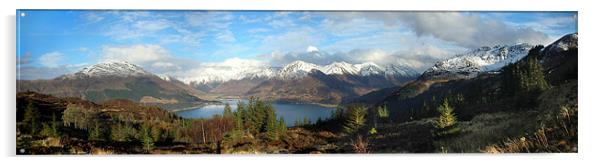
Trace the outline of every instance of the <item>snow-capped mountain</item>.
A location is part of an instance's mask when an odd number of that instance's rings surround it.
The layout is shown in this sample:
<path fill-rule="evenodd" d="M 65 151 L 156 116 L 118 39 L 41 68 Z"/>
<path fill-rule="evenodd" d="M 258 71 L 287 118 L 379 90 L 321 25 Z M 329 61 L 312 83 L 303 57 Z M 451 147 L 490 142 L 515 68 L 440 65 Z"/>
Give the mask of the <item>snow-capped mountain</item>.
<path fill-rule="evenodd" d="M 156 75 L 150 72 L 146 71 L 141 67 L 127 62 L 104 62 L 86 67 L 74 73 L 63 75 L 54 79 L 30 81 L 20 81 L 20 85 L 17 91 L 33 91 L 63 97 L 77 97 L 98 103 L 114 99 L 127 99 L 136 102 L 147 104 L 161 104 L 198 103 L 206 101 L 203 95 L 203 93 L 173 77 L 162 75 Z"/>
<path fill-rule="evenodd" d="M 251 79 L 263 78 L 266 79 L 291 79 L 302 78 L 315 71 L 319 71 L 327 75 L 344 75 L 342 74 L 360 76 L 391 76 L 410 77 L 418 75 L 416 71 L 410 68 L 396 65 L 379 66 L 379 65 L 370 62 L 358 64 L 352 64 L 345 62 L 335 62 L 323 66 L 298 60 L 290 63 L 281 67 L 253 66 L 227 67 L 208 67 L 196 74 L 201 76 L 183 81 L 195 84 L 203 84 L 219 82 L 224 82 L 232 80 Z"/>
<path fill-rule="evenodd" d="M 302 61 L 298 60 L 286 65 L 278 72 L 278 76 L 282 78 L 296 78 L 304 76 L 311 72 L 313 70 L 321 70 L 321 67 L 315 64 Z"/>
<path fill-rule="evenodd" d="M 559 54 L 559 52 L 565 52 L 572 48 L 574 49 L 578 48 L 578 34 L 576 33 L 572 33 L 574 34 L 569 34 L 564 36 L 546 47 L 546 48 L 542 50 L 544 59 L 550 57 L 548 56 Z"/>
<path fill-rule="evenodd" d="M 90 66 L 86 67 L 75 73 L 62 76 L 60 78 L 78 78 L 101 77 L 105 77 L 110 76 L 119 77 L 142 76 L 155 75 L 151 73 L 146 71 L 142 67 L 126 62 L 103 62 L 105 63 L 100 63 Z"/>
<path fill-rule="evenodd" d="M 360 69 L 355 66 L 351 64 L 344 62 L 334 62 L 330 64 L 322 67 L 321 70 L 323 72 L 326 74 L 350 74 L 354 75 L 358 73 L 359 70 Z"/>
<path fill-rule="evenodd" d="M 471 78 L 476 76 L 480 72 L 484 72 L 495 71 L 510 63 L 516 62 L 528 54 L 529 50 L 535 46 L 524 43 L 520 43 L 513 45 L 506 45 L 490 47 L 483 47 L 461 54 L 459 54 L 454 57 L 435 63 L 435 65 L 424 72 L 422 76 L 424 78 L 435 78 L 454 77 Z"/>
<path fill-rule="evenodd" d="M 187 82 L 193 84 L 203 84 L 220 82 L 224 82 L 232 80 L 239 80 L 247 78 L 268 78 L 275 77 L 279 70 L 279 68 L 270 67 L 264 66 L 238 66 L 234 67 L 230 66 L 218 66 L 216 67 L 208 66 L 196 72 L 198 76 L 189 78 L 182 79 L 182 81 Z"/>

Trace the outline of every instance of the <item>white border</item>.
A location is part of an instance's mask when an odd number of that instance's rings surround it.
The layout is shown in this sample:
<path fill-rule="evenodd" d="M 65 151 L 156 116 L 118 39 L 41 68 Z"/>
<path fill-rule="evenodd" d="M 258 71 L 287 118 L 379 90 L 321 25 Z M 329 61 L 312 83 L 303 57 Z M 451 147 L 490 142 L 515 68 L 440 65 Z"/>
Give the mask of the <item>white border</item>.
<path fill-rule="evenodd" d="M 144 165 L 148 163 L 157 164 L 247 164 L 251 163 L 264 164 L 301 164 L 305 165 L 324 164 L 430 164 L 434 163 L 445 164 L 551 164 L 600 163 L 600 138 L 601 123 L 597 122 L 602 110 L 597 98 L 601 94 L 599 80 L 602 76 L 600 66 L 602 52 L 597 50 L 601 43 L 596 41 L 600 38 L 600 11 L 593 2 L 561 0 L 529 1 L 523 0 L 504 0 L 500 1 L 486 0 L 424 0 L 401 2 L 378 0 L 370 0 L 360 3 L 347 0 L 196 0 L 12 0 L 1 2 L 2 10 L 2 38 L 1 45 L 3 51 L 1 65 L 3 78 L 0 87 L 2 94 L 0 99 L 2 121 L 0 147 L 0 152 L 4 159 L 0 159 L 3 164 L 27 164 L 31 163 L 42 164 L 50 163 L 55 164 L 135 164 Z M 85 156 L 15 156 L 14 118 L 15 98 L 15 16 L 16 9 L 179 9 L 196 10 L 201 9 L 234 10 L 240 9 L 251 10 L 405 10 L 463 10 L 524 11 L 578 11 L 580 40 L 581 48 L 579 54 L 579 103 L 581 112 L 579 122 L 579 154 L 528 154 L 504 155 L 460 154 L 445 155 L 431 154 L 409 154 L 399 155 L 395 154 L 375 155 L 304 155 L 242 156 L 190 155 L 146 156 L 97 156 L 93 157 Z"/>

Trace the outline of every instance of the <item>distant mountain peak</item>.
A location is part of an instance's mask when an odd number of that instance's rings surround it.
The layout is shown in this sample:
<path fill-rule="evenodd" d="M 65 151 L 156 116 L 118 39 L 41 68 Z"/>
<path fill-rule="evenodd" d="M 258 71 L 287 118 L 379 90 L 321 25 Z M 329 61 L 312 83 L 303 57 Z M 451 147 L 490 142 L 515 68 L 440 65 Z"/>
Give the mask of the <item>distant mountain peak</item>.
<path fill-rule="evenodd" d="M 529 50 L 535 46 L 525 43 L 518 43 L 513 45 L 498 45 L 491 47 L 487 46 L 479 48 L 460 54 L 448 59 L 435 63 L 435 65 L 428 69 L 423 73 L 422 78 L 433 78 L 456 77 L 472 78 L 481 72 L 493 71 L 497 70 L 510 63 L 516 62 L 528 54 Z"/>
<path fill-rule="evenodd" d="M 343 61 L 333 62 L 327 65 L 320 65 L 300 60 L 296 60 L 287 64 L 282 67 L 278 67 L 258 66 L 241 69 L 232 68 L 226 69 L 215 68 L 217 69 L 207 68 L 198 78 L 185 80 L 186 82 L 194 84 L 200 83 L 205 84 L 217 82 L 225 82 L 231 80 L 239 80 L 247 78 L 252 79 L 258 78 L 277 79 L 291 79 L 302 78 L 313 72 L 321 72 L 327 75 L 342 75 L 344 74 L 358 76 L 388 76 L 413 77 L 419 75 L 417 72 L 410 68 L 401 66 L 390 67 L 380 66 L 374 63 L 369 62 L 358 64 L 353 64 Z"/>
<path fill-rule="evenodd" d="M 571 48 L 577 48 L 578 46 L 578 34 L 576 33 L 571 33 L 573 34 L 568 34 L 562 37 L 546 47 L 545 50 L 545 52 L 553 52 L 549 54 L 554 54 L 557 52 L 567 51 Z M 546 55 L 545 53 L 544 56 Z"/>
<path fill-rule="evenodd" d="M 346 62 L 334 62 L 330 64 L 323 67 L 322 68 L 321 70 L 326 74 L 357 74 L 359 71 L 359 69 L 353 65 Z"/>
<path fill-rule="evenodd" d="M 104 62 L 96 64 L 86 67 L 75 73 L 63 76 L 63 78 L 78 78 L 99 77 L 114 76 L 119 77 L 138 76 L 155 75 L 146 71 L 141 67 L 137 65 L 124 61 L 112 61 L 110 62 Z"/>
<path fill-rule="evenodd" d="M 287 78 L 292 78 L 304 76 L 311 72 L 312 70 L 317 69 L 315 70 L 320 70 L 319 66 L 315 64 L 306 62 L 299 60 L 297 60 L 293 62 L 286 65 L 280 70 L 279 75 L 280 77 Z"/>

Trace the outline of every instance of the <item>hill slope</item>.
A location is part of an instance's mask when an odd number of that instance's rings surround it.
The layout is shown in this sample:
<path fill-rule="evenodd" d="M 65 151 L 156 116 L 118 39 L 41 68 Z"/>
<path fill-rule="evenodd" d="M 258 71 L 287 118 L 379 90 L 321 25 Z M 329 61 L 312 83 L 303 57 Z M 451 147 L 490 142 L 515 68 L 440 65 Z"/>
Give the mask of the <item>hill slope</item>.
<path fill-rule="evenodd" d="M 176 80 L 167 81 L 151 73 L 146 71 L 140 67 L 126 62 L 109 62 L 93 65 L 85 68 L 75 73 L 61 76 L 54 79 L 46 80 L 18 80 L 18 91 L 32 91 L 62 97 L 77 97 L 96 102 L 98 103 L 113 99 L 126 99 L 137 102 L 154 104 L 155 103 L 183 103 L 204 102 L 205 100 L 201 98 L 203 94 L 197 90 L 183 83 Z"/>

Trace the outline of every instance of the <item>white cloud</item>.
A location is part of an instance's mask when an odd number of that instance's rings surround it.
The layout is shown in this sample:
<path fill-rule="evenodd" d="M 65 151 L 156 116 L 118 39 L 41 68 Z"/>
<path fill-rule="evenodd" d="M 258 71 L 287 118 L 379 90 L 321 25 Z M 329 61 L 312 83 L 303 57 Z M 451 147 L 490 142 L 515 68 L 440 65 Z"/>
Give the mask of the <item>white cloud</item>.
<path fill-rule="evenodd" d="M 88 12 L 90 13 L 87 13 L 83 15 L 84 19 L 86 19 L 87 22 L 88 20 L 88 24 L 91 24 L 99 22 L 105 19 L 104 18 L 104 17 L 100 15 L 93 12 Z"/>
<path fill-rule="evenodd" d="M 216 40 L 220 42 L 235 42 L 236 40 L 235 35 L 229 30 L 225 30 L 217 34 L 216 35 Z"/>
<path fill-rule="evenodd" d="M 179 71 L 183 69 L 182 67 L 174 63 L 170 62 L 162 61 L 157 61 L 159 62 L 155 62 L 150 65 L 153 68 L 149 68 L 154 71 L 159 71 L 159 74 L 164 74 L 175 71 Z"/>
<path fill-rule="evenodd" d="M 165 20 L 163 19 L 159 19 L 161 20 L 146 20 L 138 21 L 133 24 L 134 27 L 141 30 L 149 32 L 153 32 L 165 29 L 169 27 L 169 23 Z"/>
<path fill-rule="evenodd" d="M 240 77 L 242 73 L 251 69 L 255 69 L 268 66 L 268 62 L 252 59 L 244 59 L 236 57 L 234 58 L 227 59 L 222 62 L 211 62 L 201 63 L 196 65 L 192 68 L 188 70 L 183 70 L 179 72 L 175 72 L 170 74 L 185 82 L 197 81 L 201 81 L 209 79 L 221 79 L 225 80 Z"/>
<path fill-rule="evenodd" d="M 192 26 L 201 27 L 205 29 L 206 30 L 214 30 L 212 31 L 218 30 L 227 29 L 233 21 L 234 17 L 231 13 L 227 12 L 209 11 L 211 12 L 187 12 L 185 16 L 187 23 Z"/>
<path fill-rule="evenodd" d="M 59 52 L 50 52 L 52 53 L 47 53 L 42 55 L 39 57 L 39 61 L 43 66 L 48 67 L 57 67 L 63 58 L 65 56 L 61 53 Z"/>
<path fill-rule="evenodd" d="M 208 66 L 212 66 L 231 67 L 250 67 L 265 66 L 268 64 L 264 61 L 257 60 L 251 59 L 243 59 L 236 57 L 232 58 L 230 58 L 223 61 L 224 62 L 210 63 L 203 63 L 202 65 Z"/>
<path fill-rule="evenodd" d="M 347 38 L 339 40 L 328 45 L 323 48 L 323 50 L 333 51 L 348 51 L 356 49 L 382 49 L 387 51 L 391 51 L 398 50 L 403 47 L 407 42 L 407 38 L 414 38 L 412 35 L 396 31 L 385 31 L 377 33 L 370 35 L 365 35 L 354 37 Z"/>
<path fill-rule="evenodd" d="M 371 20 L 361 17 L 360 18 L 344 20 L 344 21 L 333 19 L 324 19 L 320 24 L 320 28 L 326 30 L 331 34 L 337 36 L 343 36 L 348 37 L 361 35 L 365 35 L 366 33 L 387 30 L 392 30 L 390 29 L 386 29 L 382 22 L 378 21 Z M 399 29 L 393 29 L 397 31 Z"/>
<path fill-rule="evenodd" d="M 178 58 L 173 55 L 166 49 L 159 45 L 147 44 L 137 44 L 139 45 L 119 46 L 103 46 L 101 55 L 100 62 L 115 61 L 126 61 L 138 65 L 151 72 L 162 75 L 173 75 L 180 72 L 196 68 L 199 62 L 195 60 Z"/>
<path fill-rule="evenodd" d="M 22 80 L 48 79 L 55 78 L 59 76 L 65 74 L 74 72 L 74 68 L 68 68 L 67 66 L 63 65 L 62 66 L 52 67 L 39 67 L 27 66 L 19 68 L 17 75 L 17 79 Z"/>
<path fill-rule="evenodd" d="M 501 44 L 512 44 L 518 42 L 525 42 L 537 44 L 546 42 L 549 38 L 545 33 L 535 30 L 530 27 L 525 27 L 519 28 L 511 26 L 500 20 L 488 20 L 484 19 L 479 16 L 468 13 L 450 12 L 350 12 L 346 13 L 332 12 L 322 12 L 321 14 L 334 21 L 332 24 L 338 25 L 363 18 L 374 21 L 382 21 L 387 28 L 408 28 L 420 37 L 425 36 L 430 36 L 453 43 L 459 46 L 471 48 Z"/>
<path fill-rule="evenodd" d="M 262 39 L 262 46 L 259 48 L 269 51 L 269 52 L 274 51 L 281 51 L 285 52 L 292 51 L 304 51 L 308 45 L 319 45 L 324 39 L 324 37 L 320 35 L 318 31 L 315 29 L 307 27 L 299 27 L 301 28 L 296 28 L 292 30 L 279 34 L 264 36 Z"/>
<path fill-rule="evenodd" d="M 103 46 L 102 50 L 103 54 L 102 61 L 125 61 L 136 64 L 142 65 L 148 62 L 161 60 L 169 58 L 171 56 L 168 51 L 164 48 L 158 45 L 144 44 L 139 45 L 125 46 Z"/>
<path fill-rule="evenodd" d="M 245 23 L 256 23 L 261 21 L 263 19 L 259 18 L 252 18 L 245 15 L 241 15 L 237 18 L 241 21 Z"/>
<path fill-rule="evenodd" d="M 483 19 L 477 15 L 448 12 L 416 12 L 418 13 L 406 14 L 401 17 L 402 22 L 410 27 L 419 36 L 426 36 L 430 35 L 443 40 L 449 41 L 461 46 L 472 48 L 484 46 L 488 46 L 502 44 L 511 44 L 519 42 L 525 42 L 534 44 L 538 44 L 549 40 L 548 36 L 542 32 L 536 31 L 529 27 L 521 28 L 513 27 L 499 20 L 487 20 Z"/>

